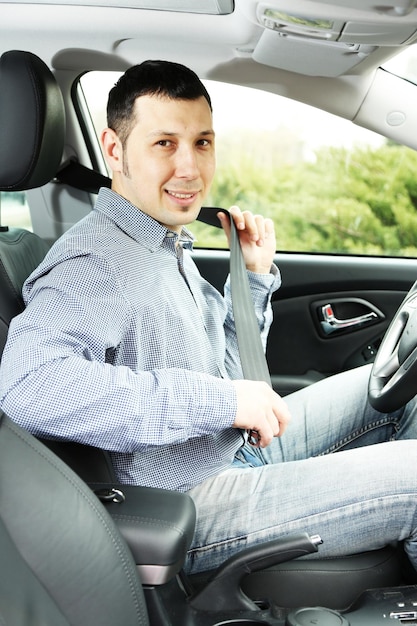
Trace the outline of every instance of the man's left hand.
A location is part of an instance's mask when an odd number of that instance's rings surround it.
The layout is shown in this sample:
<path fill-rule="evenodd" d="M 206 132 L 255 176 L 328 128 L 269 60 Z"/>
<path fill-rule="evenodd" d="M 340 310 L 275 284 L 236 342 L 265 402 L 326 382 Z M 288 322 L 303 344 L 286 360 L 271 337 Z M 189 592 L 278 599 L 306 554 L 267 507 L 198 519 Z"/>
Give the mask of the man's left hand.
<path fill-rule="evenodd" d="M 275 230 L 273 221 L 260 215 L 254 215 L 249 211 L 242 211 L 236 206 L 232 206 L 229 210 L 230 215 L 236 226 L 246 267 L 250 271 L 257 273 L 269 273 L 271 268 L 276 250 L 276 245 Z M 225 213 L 219 212 L 218 217 L 226 234 L 230 246 L 230 223 Z"/>

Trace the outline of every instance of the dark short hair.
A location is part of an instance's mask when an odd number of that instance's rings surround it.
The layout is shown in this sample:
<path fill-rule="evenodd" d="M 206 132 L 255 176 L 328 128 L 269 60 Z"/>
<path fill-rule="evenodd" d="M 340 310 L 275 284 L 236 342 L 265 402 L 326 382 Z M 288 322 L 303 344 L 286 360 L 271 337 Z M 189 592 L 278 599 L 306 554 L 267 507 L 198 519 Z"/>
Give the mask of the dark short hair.
<path fill-rule="evenodd" d="M 183 65 L 173 62 L 157 60 L 148 60 L 127 70 L 119 79 L 109 93 L 107 108 L 107 126 L 115 131 L 124 145 L 135 121 L 133 112 L 136 99 L 141 96 L 150 95 L 155 95 L 172 99 L 196 100 L 202 96 L 206 99 L 212 111 L 212 106 L 210 97 L 205 87 L 195 72 Z"/>

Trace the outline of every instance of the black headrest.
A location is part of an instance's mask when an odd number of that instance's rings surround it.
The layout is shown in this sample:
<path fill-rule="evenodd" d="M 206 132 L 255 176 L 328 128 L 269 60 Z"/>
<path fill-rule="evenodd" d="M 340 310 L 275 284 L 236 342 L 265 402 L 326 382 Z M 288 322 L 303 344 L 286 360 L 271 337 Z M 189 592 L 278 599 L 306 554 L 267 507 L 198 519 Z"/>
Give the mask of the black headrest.
<path fill-rule="evenodd" d="M 53 74 L 42 60 L 32 53 L 23 51 L 10 51 L 3 54 L 0 59 L 0 191 L 19 191 L 42 186 L 51 180 L 57 172 L 63 152 L 65 132 L 65 113 L 62 94 Z"/>

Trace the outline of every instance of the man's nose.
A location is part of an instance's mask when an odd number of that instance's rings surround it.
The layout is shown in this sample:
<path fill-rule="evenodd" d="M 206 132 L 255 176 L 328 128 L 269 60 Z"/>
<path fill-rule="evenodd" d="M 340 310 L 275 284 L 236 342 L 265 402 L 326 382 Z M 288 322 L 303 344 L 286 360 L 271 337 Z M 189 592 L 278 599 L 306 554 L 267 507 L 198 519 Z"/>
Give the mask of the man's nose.
<path fill-rule="evenodd" d="M 176 157 L 176 176 L 180 178 L 188 178 L 192 179 L 199 176 L 199 169 L 197 156 L 195 148 L 191 146 L 182 146 L 177 150 Z"/>

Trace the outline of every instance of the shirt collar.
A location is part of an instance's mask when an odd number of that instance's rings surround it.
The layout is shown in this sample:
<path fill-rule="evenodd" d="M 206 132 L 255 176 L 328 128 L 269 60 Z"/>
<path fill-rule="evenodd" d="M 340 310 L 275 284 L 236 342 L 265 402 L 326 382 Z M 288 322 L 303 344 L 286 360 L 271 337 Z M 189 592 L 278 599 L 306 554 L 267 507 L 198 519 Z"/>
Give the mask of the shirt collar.
<path fill-rule="evenodd" d="M 168 239 L 171 243 L 179 241 L 184 248 L 192 249 L 194 238 L 192 234 L 187 228 L 183 227 L 180 235 L 170 230 L 142 211 L 117 193 L 110 189 L 104 187 L 100 189 L 94 209 L 104 214 L 109 218 L 122 230 L 131 237 L 151 251 L 154 251 L 162 246 Z"/>

